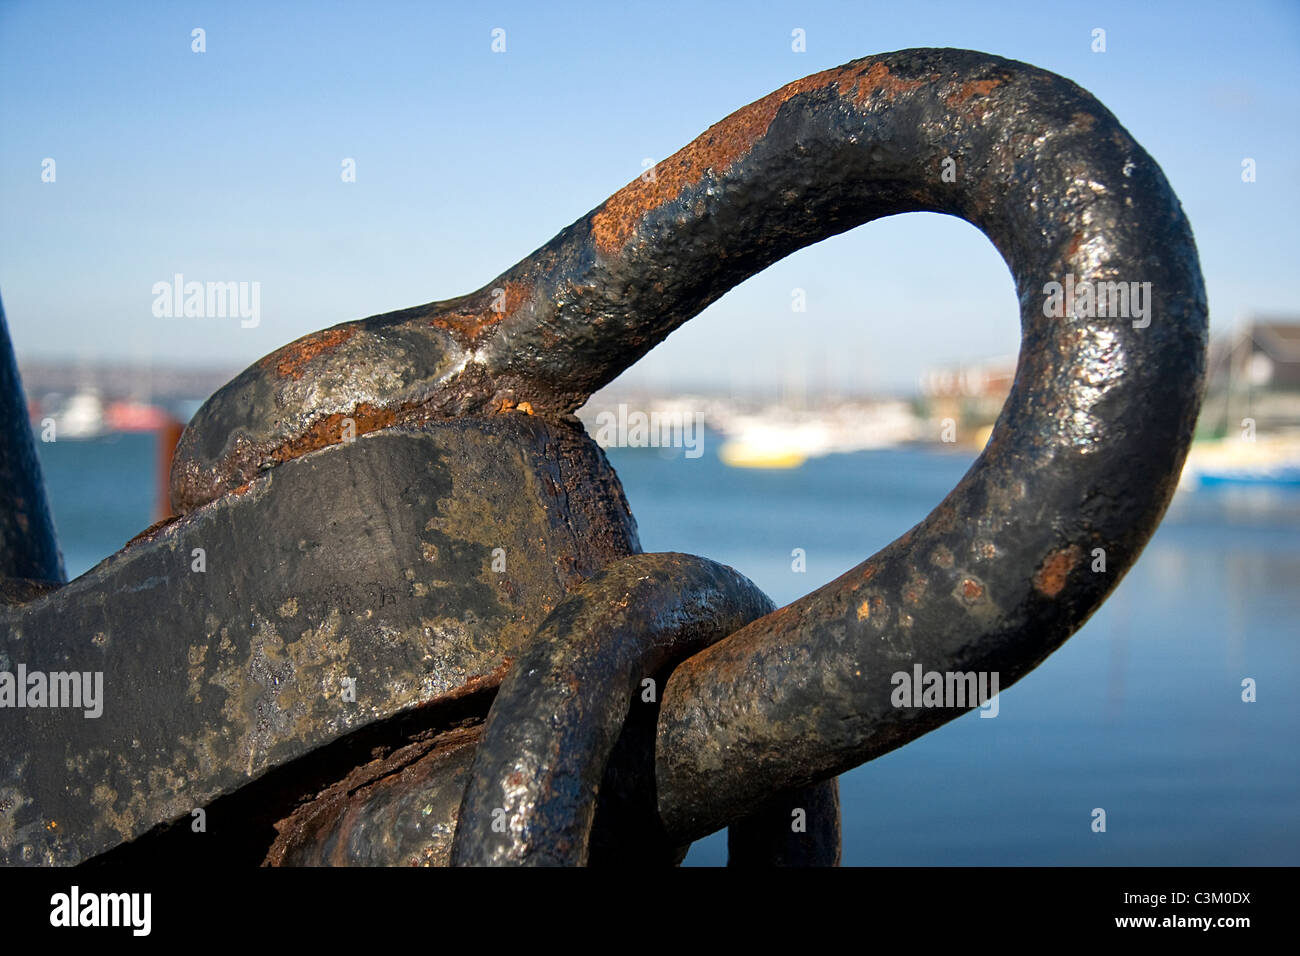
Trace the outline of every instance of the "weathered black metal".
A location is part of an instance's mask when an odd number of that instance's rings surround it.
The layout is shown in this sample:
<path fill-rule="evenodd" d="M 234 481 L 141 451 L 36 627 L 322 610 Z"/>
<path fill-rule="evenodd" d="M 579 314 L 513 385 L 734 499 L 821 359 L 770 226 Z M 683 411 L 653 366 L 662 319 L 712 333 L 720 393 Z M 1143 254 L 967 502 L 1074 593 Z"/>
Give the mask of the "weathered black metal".
<path fill-rule="evenodd" d="M 618 557 L 640 550 L 621 490 L 599 449 L 580 430 L 520 415 L 385 430 L 295 461 L 149 534 L 58 591 L 0 611 L 0 671 L 103 674 L 102 715 L 88 719 L 83 708 L 0 709 L 5 746 L 0 758 L 0 857 L 9 862 L 75 863 L 179 818 L 343 736 L 419 707 L 435 722 L 438 709 L 476 690 L 494 688 L 537 626 L 574 585 Z"/>
<path fill-rule="evenodd" d="M 728 867 L 830 867 L 839 865 L 841 849 L 840 828 L 840 807 L 837 778 L 779 795 L 746 817 L 730 822 L 728 829 Z"/>
<path fill-rule="evenodd" d="M 1015 384 L 984 452 L 956 489 L 915 529 L 836 581 L 686 659 L 667 680 L 656 728 L 636 728 L 636 708 L 608 762 L 590 837 L 591 861 L 628 842 L 628 825 L 686 841 L 738 820 L 737 840 L 785 842 L 773 830 L 791 810 L 790 800 L 834 802 L 833 789 L 818 782 L 926 733 L 963 709 L 893 707 L 890 675 L 899 670 L 997 671 L 1004 689 L 1033 668 L 1087 619 L 1135 560 L 1168 505 L 1198 411 L 1207 333 L 1205 297 L 1191 231 L 1160 168 L 1093 97 L 1059 77 L 1013 61 L 960 50 L 910 50 L 867 58 L 797 81 L 730 116 L 479 291 L 463 297 L 333 327 L 287 346 L 249 369 L 211 399 L 185 434 L 172 475 L 174 506 L 199 517 L 262 474 L 281 475 L 295 459 L 362 434 L 474 415 L 488 421 L 536 417 L 562 429 L 587 396 L 734 285 L 797 248 L 874 219 L 907 211 L 940 211 L 967 219 L 987 234 L 1011 269 L 1021 307 L 1022 343 Z M 456 801 L 480 727 L 465 725 L 445 748 L 431 741 L 340 781 L 286 819 L 271 862 L 442 860 L 449 850 Z M 1107 283 L 1144 297 L 1138 315 L 1047 309 L 1050 284 Z M 424 793 L 431 793 L 428 826 L 393 827 Z M 500 788 L 509 756 L 493 750 L 495 771 L 476 784 L 480 793 Z M 581 754 L 579 777 L 551 783 L 590 790 L 594 752 Z M 575 691 L 584 706 L 610 692 L 604 684 Z M 509 701 L 529 701 L 527 676 L 516 676 Z M 466 833 L 464 853 L 493 856 Z M 380 550 L 407 547 L 385 535 Z M 335 453 L 348 460 L 361 442 Z M 536 707 L 554 706 L 540 689 Z M 570 493 L 560 510 L 582 503 Z"/>
<path fill-rule="evenodd" d="M 0 301 L 0 421 L 6 423 L 0 438 L 0 488 L 4 489 L 5 501 L 0 510 L 0 602 L 23 600 L 66 581 L 34 443 L 25 399 L 3 308 Z"/>

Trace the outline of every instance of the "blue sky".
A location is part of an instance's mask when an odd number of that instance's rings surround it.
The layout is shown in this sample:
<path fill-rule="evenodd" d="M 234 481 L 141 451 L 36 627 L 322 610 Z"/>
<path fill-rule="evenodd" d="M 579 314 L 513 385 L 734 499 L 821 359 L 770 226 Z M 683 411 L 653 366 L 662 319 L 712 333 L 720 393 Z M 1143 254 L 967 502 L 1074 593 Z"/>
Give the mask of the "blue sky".
<path fill-rule="evenodd" d="M 723 116 L 792 80 L 867 54 L 914 46 L 960 46 L 1023 60 L 1069 77 L 1097 95 L 1160 163 L 1184 204 L 1198 242 L 1216 332 L 1228 329 L 1246 313 L 1299 313 L 1293 286 L 1300 240 L 1300 5 L 1293 3 L 737 3 L 449 4 L 29 3 L 0 1 L 0 289 L 19 358 L 123 359 L 143 363 L 225 363 L 238 368 L 309 330 L 477 289 L 640 173 L 643 158 L 663 159 Z M 627 375 L 634 384 L 747 386 L 781 382 L 794 371 L 872 390 L 911 389 L 925 366 L 1014 353 L 1019 342 L 1016 303 L 1007 269 L 985 238 L 957 219 L 917 214 L 874 223 L 797 253 L 738 288 L 672 336 Z M 237 320 L 156 318 L 151 287 L 179 272 L 189 279 L 260 282 L 261 324 L 243 329 Z M 1257 160 L 1257 182 L 1241 182 L 1242 158 Z M 791 289 L 807 292 L 807 313 L 791 312 Z M 343 158 L 356 160 L 356 183 L 340 180 Z M 190 50 L 194 27 L 206 30 L 206 53 Z M 495 27 L 506 30 L 506 53 L 490 51 Z M 1095 27 L 1106 29 L 1106 53 L 1090 50 Z M 56 182 L 40 181 L 44 158 L 56 160 Z M 806 31 L 807 51 L 790 50 L 794 28 Z"/>

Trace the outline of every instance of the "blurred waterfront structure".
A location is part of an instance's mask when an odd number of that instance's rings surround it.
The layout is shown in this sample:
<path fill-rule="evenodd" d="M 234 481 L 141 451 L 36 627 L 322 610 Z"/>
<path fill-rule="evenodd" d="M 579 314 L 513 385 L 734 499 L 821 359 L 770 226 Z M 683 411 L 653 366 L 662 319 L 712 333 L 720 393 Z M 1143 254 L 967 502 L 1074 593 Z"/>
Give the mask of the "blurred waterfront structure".
<path fill-rule="evenodd" d="M 1233 333 L 1212 341 L 1209 355 L 1207 396 L 1201 417 L 1201 431 L 1209 437 L 1222 437 L 1239 428 L 1245 419 L 1252 420 L 1257 431 L 1272 432 L 1300 427 L 1300 319 L 1271 319 L 1249 318 Z"/>

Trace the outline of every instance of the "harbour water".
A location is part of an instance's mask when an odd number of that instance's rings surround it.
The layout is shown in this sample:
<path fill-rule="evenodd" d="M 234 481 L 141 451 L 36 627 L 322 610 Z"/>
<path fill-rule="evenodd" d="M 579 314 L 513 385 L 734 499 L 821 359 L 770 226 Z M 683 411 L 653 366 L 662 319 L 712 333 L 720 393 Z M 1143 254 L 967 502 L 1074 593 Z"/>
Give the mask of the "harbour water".
<path fill-rule="evenodd" d="M 996 720 L 969 714 L 841 778 L 845 864 L 922 865 L 931 864 L 1300 865 L 1300 756 L 1294 743 L 1300 722 L 1300 491 L 1224 487 L 1180 493 L 1145 553 L 1105 606 L 1066 645 L 1021 682 L 1001 693 Z M 622 479 L 646 551 L 671 550 L 702 554 L 738 568 L 783 605 L 853 566 L 924 517 L 968 468 L 974 454 L 897 448 L 815 458 L 792 470 L 732 469 L 719 461 L 717 436 L 709 435 L 699 458 L 685 458 L 681 449 L 615 448 L 606 452 Z M 82 574 L 150 523 L 155 489 L 153 437 L 131 434 L 38 445 L 69 575 Z M 719 834 L 694 845 L 688 864 L 724 863 L 725 839 Z M 1242 702 L 1243 679 L 1256 681 L 1257 702 Z M 1093 832 L 1094 808 L 1106 810 L 1106 832 Z M 805 553 L 806 571 L 794 571 L 794 548 Z"/>

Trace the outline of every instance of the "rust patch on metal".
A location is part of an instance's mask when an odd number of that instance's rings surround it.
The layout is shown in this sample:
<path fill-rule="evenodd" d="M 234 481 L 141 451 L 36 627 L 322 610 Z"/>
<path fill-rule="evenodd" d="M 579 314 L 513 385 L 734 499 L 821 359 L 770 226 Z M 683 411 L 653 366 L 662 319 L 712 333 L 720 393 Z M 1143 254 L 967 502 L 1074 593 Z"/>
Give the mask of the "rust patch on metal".
<path fill-rule="evenodd" d="M 125 546 L 129 546 L 138 542 L 150 539 L 163 529 L 179 520 L 183 516 L 179 515 L 172 515 L 153 523 L 145 529 L 128 540 Z"/>
<path fill-rule="evenodd" d="M 985 589 L 981 583 L 968 575 L 961 580 L 955 592 L 956 596 L 965 604 L 975 604 L 984 597 Z"/>
<path fill-rule="evenodd" d="M 965 83 L 956 91 L 948 96 L 945 101 L 949 107 L 954 108 L 960 107 L 973 97 L 986 95 L 1002 83 L 1002 79 L 990 79 L 988 80 L 976 80 Z"/>
<path fill-rule="evenodd" d="M 354 424 L 356 436 L 390 426 L 396 423 L 404 409 L 400 406 L 382 407 L 367 403 L 361 403 L 348 413 L 333 413 L 318 419 L 291 440 L 280 445 L 271 452 L 271 457 L 278 464 L 343 441 L 342 426 L 344 420 L 350 419 Z"/>
<path fill-rule="evenodd" d="M 441 705 L 468 697 L 483 691 L 495 688 L 501 684 L 515 660 L 514 656 L 506 656 L 496 668 L 489 672 L 472 676 L 461 684 L 447 692 L 436 697 L 421 706 Z"/>
<path fill-rule="evenodd" d="M 859 108 L 864 107 L 867 101 L 879 94 L 888 99 L 913 91 L 932 81 L 933 77 L 913 80 L 907 80 L 894 76 L 884 62 L 875 62 L 852 78 L 854 82 L 850 84 L 847 78 L 840 80 L 839 90 L 842 97 L 848 97 L 852 88 L 852 102 Z"/>
<path fill-rule="evenodd" d="M 272 824 L 277 835 L 261 865 L 272 867 L 285 866 L 294 848 L 308 844 L 318 838 L 337 820 L 342 820 L 345 835 L 364 819 L 356 807 L 363 804 L 375 785 L 394 778 L 426 759 L 476 745 L 482 731 L 481 724 L 469 724 L 414 741 L 386 755 L 376 755 L 375 759 L 354 769 L 343 779 L 325 788 L 300 805 L 288 816 Z M 348 864 L 347 839 L 342 839 L 333 849 L 328 859 L 321 861 L 327 865 L 344 865 Z"/>
<path fill-rule="evenodd" d="M 905 586 L 902 593 L 905 604 L 915 605 L 919 604 L 923 601 L 925 593 L 927 589 L 927 581 L 922 575 L 914 575 Z"/>
<path fill-rule="evenodd" d="M 924 85 L 928 80 L 906 80 L 893 76 L 884 62 L 876 62 L 867 67 L 834 68 L 798 80 L 729 115 L 675 154 L 655 165 L 653 179 L 635 179 L 604 203 L 591 219 L 592 236 L 599 251 L 614 254 L 626 244 L 644 215 L 676 199 L 686 188 L 697 184 L 709 170 L 719 176 L 747 154 L 765 134 L 782 106 L 796 96 L 835 85 L 841 97 L 850 98 L 859 109 L 876 93 L 891 98 Z"/>
<path fill-rule="evenodd" d="M 432 326 L 451 332 L 465 344 L 471 347 L 477 345 L 488 331 L 518 311 L 533 294 L 533 284 L 508 280 L 500 286 L 500 295 L 490 295 L 486 308 L 473 310 L 458 310 L 440 314 L 429 320 Z"/>
<path fill-rule="evenodd" d="M 305 372 L 305 366 L 318 356 L 335 350 L 349 340 L 358 330 L 356 326 L 328 329 L 305 336 L 273 352 L 258 363 L 261 368 L 273 368 L 276 375 L 282 378 L 289 377 L 296 380 L 301 378 Z"/>
<path fill-rule="evenodd" d="M 1042 594 L 1050 598 L 1056 597 L 1064 587 L 1069 573 L 1076 565 L 1080 556 L 1080 550 L 1075 544 L 1066 548 L 1055 551 L 1048 555 L 1033 577 L 1034 588 Z"/>

